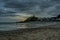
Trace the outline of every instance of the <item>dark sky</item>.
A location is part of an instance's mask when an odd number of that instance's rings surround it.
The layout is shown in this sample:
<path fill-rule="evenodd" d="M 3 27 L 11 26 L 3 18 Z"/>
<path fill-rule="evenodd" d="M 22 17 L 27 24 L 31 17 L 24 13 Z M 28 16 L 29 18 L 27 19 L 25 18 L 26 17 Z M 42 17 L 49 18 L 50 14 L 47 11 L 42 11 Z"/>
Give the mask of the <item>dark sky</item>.
<path fill-rule="evenodd" d="M 60 14 L 60 0 L 0 0 L 0 16 L 5 16 L 9 15 L 7 16 L 11 15 L 9 16 L 13 15 L 17 15 L 24 16 L 24 14 L 27 18 L 27 15 L 33 15 L 33 14 L 40 17 L 45 17 L 58 16 L 56 15 Z"/>

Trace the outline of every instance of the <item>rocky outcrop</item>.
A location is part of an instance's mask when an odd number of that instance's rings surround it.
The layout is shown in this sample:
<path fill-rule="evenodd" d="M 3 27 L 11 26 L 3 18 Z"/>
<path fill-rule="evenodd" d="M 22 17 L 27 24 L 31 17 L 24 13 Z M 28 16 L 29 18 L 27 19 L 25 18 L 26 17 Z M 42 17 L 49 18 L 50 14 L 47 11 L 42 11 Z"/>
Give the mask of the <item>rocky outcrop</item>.
<path fill-rule="evenodd" d="M 34 16 L 30 16 L 32 17 L 27 18 L 24 22 L 36 21 L 38 21 L 38 18 Z"/>
<path fill-rule="evenodd" d="M 53 21 L 51 22 L 55 21 L 59 21 L 60 23 L 60 15 L 57 16 L 57 17 L 45 18 L 40 18 L 33 16 L 29 17 L 24 21 L 16 22 L 18 23 L 22 23 L 35 21 L 47 22 L 49 22 Z"/>
<path fill-rule="evenodd" d="M 60 18 L 60 15 L 58 15 L 57 18 Z"/>

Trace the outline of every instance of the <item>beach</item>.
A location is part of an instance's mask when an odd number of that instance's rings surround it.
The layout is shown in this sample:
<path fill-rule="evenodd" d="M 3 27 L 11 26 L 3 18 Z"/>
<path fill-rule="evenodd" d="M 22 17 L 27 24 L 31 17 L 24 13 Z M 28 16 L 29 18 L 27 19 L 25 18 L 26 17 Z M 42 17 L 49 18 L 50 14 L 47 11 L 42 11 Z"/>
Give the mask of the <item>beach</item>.
<path fill-rule="evenodd" d="M 9 31 L 0 32 L 0 40 L 60 40 L 60 29 L 59 25 L 53 25 L 55 26 L 51 25 L 49 26 L 37 28 L 24 29 L 21 29 Z"/>

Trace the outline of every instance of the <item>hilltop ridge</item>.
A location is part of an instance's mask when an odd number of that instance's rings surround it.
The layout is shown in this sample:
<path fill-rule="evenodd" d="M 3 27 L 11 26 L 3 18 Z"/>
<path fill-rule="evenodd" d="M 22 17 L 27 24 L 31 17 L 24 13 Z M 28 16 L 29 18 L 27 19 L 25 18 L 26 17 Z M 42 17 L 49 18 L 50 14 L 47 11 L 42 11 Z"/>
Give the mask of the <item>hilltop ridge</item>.
<path fill-rule="evenodd" d="M 39 18 L 35 16 L 28 17 L 26 20 L 18 22 L 21 23 L 27 22 L 38 21 L 45 22 L 56 21 L 60 21 L 60 15 L 57 15 L 59 16 L 48 18 Z"/>

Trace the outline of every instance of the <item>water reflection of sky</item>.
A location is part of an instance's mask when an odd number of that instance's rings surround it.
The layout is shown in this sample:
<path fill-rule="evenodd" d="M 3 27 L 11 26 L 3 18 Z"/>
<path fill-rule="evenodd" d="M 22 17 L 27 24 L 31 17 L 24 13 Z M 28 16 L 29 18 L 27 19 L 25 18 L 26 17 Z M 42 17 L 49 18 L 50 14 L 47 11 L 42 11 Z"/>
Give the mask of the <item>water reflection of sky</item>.
<path fill-rule="evenodd" d="M 31 23 L 27 22 L 29 23 L 17 23 L 5 24 L 0 24 L 0 31 L 5 31 L 14 30 L 21 29 L 32 28 L 36 28 L 41 27 L 39 28 L 43 27 L 42 28 L 46 26 L 51 27 L 47 25 L 55 25 L 59 24 L 60 26 L 60 22 L 29 22 Z M 54 26 L 54 28 L 55 28 L 55 27 Z"/>
<path fill-rule="evenodd" d="M 60 23 L 57 22 L 32 22 L 28 23 L 19 23 L 17 24 L 17 28 L 33 28 L 42 27 L 50 25 L 55 25 Z"/>

